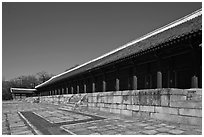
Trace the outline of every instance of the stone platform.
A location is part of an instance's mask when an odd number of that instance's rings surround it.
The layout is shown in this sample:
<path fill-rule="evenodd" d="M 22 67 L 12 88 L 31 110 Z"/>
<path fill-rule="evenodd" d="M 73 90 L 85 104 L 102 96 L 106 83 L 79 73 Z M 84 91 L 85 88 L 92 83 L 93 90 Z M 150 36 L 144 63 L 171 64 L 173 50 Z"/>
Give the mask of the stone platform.
<path fill-rule="evenodd" d="M 202 127 L 200 126 L 181 124 L 168 122 L 149 118 L 133 117 L 100 111 L 92 109 L 87 109 L 83 108 L 79 110 L 74 110 L 66 109 L 63 104 L 55 105 L 51 104 L 39 103 L 30 103 L 23 101 L 10 101 L 8 102 L 3 102 L 2 109 L 2 134 L 15 135 L 20 135 L 22 134 L 27 135 L 31 135 L 44 134 L 48 135 L 52 134 L 57 135 L 71 135 L 69 134 L 78 135 L 86 135 L 90 134 L 95 135 L 114 135 L 118 134 L 125 135 L 202 135 Z"/>

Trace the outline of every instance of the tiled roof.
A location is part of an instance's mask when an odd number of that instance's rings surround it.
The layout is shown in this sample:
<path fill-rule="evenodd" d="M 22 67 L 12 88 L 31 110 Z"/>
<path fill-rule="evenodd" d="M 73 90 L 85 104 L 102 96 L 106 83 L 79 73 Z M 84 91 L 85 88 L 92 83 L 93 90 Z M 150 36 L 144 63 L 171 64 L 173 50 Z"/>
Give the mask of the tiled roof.
<path fill-rule="evenodd" d="M 35 87 L 37 88 L 48 85 L 55 82 L 69 77 L 78 74 L 92 69 L 98 67 L 102 66 L 106 64 L 111 63 L 124 58 L 141 52 L 155 47 L 161 44 L 191 33 L 196 32 L 200 30 L 202 30 L 202 13 L 201 9 L 193 13 L 173 22 L 150 33 L 129 43 L 110 52 L 95 59 L 83 64 L 65 72 L 60 74 L 53 77 L 47 81 Z"/>

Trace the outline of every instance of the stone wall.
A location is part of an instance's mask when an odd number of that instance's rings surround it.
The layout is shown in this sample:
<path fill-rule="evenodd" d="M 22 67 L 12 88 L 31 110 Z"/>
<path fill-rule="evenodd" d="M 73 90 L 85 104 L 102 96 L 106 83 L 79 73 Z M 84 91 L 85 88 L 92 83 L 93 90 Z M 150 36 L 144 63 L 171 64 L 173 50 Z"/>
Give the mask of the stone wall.
<path fill-rule="evenodd" d="M 102 92 L 73 95 L 62 95 L 46 96 L 40 97 L 40 102 L 55 103 L 59 103 L 68 104 L 77 102 L 82 96 L 86 95 L 86 99 L 82 101 L 86 107 L 93 109 L 97 109 L 103 111 L 136 117 L 148 117 L 167 121 L 172 122 L 176 122 L 185 124 L 198 125 L 202 124 L 202 89 L 147 89 L 145 90 L 118 91 L 110 92 Z"/>

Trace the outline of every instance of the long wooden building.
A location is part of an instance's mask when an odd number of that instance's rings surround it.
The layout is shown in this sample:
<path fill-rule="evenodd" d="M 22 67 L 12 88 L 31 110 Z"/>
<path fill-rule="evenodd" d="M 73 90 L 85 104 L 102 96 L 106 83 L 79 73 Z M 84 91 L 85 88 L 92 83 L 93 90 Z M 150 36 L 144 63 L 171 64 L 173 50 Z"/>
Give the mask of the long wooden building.
<path fill-rule="evenodd" d="M 12 98 L 15 99 L 23 99 L 27 97 L 30 97 L 35 96 L 36 89 L 32 89 L 20 88 L 10 88 L 10 90 L 12 94 Z"/>
<path fill-rule="evenodd" d="M 43 96 L 53 95 L 70 94 L 87 93 L 98 92 L 115 91 L 148 89 L 163 88 L 178 88 L 182 89 L 197 88 L 202 88 L 202 12 L 201 9 L 188 15 L 165 26 L 143 36 L 95 59 L 53 77 L 47 81 L 35 87 L 37 89 L 37 93 Z"/>

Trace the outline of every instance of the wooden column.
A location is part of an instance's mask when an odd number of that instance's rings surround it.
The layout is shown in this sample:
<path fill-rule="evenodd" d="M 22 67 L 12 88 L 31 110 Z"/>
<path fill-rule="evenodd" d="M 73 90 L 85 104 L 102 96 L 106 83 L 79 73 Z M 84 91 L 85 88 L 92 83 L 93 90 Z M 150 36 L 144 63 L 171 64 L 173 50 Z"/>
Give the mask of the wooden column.
<path fill-rule="evenodd" d="M 71 93 L 74 94 L 74 89 L 72 83 L 71 86 Z"/>
<path fill-rule="evenodd" d="M 95 79 L 93 75 L 92 76 L 92 93 L 96 92 L 95 91 Z"/>
<path fill-rule="evenodd" d="M 77 83 L 77 94 L 79 94 L 80 87 L 79 86 L 80 82 L 79 81 L 75 82 Z"/>
<path fill-rule="evenodd" d="M 162 65 L 162 59 L 157 55 L 156 54 L 158 66 L 157 77 L 157 88 L 162 88 L 162 71 L 161 73 Z"/>
<path fill-rule="evenodd" d="M 137 90 L 137 80 L 136 71 L 136 67 L 134 65 L 133 70 L 133 79 L 132 83 L 133 81 L 132 85 L 133 87 L 132 88 L 133 90 Z"/>
<path fill-rule="evenodd" d="M 158 71 L 157 72 L 157 88 L 162 88 L 162 74 L 160 70 Z"/>
<path fill-rule="evenodd" d="M 192 55 L 192 71 L 191 84 L 191 88 L 198 88 L 198 73 L 199 69 L 197 68 L 199 68 L 198 61 L 199 60 L 197 55 L 199 54 L 195 51 L 197 50 L 193 48 L 191 53 Z"/>
<path fill-rule="evenodd" d="M 84 93 L 88 92 L 87 91 L 86 82 L 84 79 L 83 81 Z"/>
<path fill-rule="evenodd" d="M 68 94 L 68 84 L 66 87 L 66 94 Z"/>
<path fill-rule="evenodd" d="M 118 91 L 120 90 L 119 85 L 120 84 L 119 81 L 119 70 L 120 69 L 116 68 L 115 79 L 115 90 Z"/>
<path fill-rule="evenodd" d="M 195 75 L 194 75 L 191 80 L 191 87 L 194 88 L 198 88 L 198 77 Z"/>
<path fill-rule="evenodd" d="M 105 73 L 103 73 L 103 82 L 102 80 L 103 84 L 103 92 L 106 92 L 106 80 Z"/>

